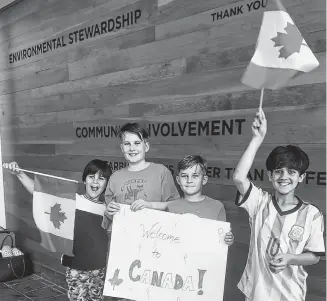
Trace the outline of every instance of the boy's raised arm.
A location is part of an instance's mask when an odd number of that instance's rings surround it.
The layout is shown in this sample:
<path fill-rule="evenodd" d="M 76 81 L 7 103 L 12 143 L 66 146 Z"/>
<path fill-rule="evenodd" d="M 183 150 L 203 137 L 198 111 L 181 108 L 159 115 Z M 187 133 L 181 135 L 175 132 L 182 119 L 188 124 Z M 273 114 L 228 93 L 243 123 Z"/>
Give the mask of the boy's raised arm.
<path fill-rule="evenodd" d="M 19 168 L 18 164 L 15 162 L 12 162 L 8 163 L 4 163 L 2 167 L 10 171 L 12 174 L 17 176 L 17 177 L 26 189 L 30 194 L 33 194 L 34 188 L 34 180 L 32 179 L 23 172 L 19 170 L 16 169 Z"/>
<path fill-rule="evenodd" d="M 256 115 L 251 127 L 252 131 L 252 139 L 249 144 L 242 156 L 234 172 L 233 176 L 233 180 L 237 188 L 241 195 L 245 195 L 249 188 L 250 182 L 247 176 L 253 163 L 254 159 L 258 149 L 263 141 L 267 131 L 267 122 L 263 111 L 261 109 Z"/>

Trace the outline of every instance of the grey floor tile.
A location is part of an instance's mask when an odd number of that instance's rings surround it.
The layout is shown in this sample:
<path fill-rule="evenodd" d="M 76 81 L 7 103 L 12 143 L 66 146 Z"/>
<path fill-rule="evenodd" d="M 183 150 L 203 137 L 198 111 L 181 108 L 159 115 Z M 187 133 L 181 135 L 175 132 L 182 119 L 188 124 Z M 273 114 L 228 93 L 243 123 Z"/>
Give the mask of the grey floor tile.
<path fill-rule="evenodd" d="M 64 295 L 64 293 L 53 287 L 48 287 L 34 291 L 28 292 L 25 295 L 30 298 L 34 300 L 41 301 L 49 299 L 54 297 L 58 297 Z"/>
<path fill-rule="evenodd" d="M 67 291 L 65 288 L 61 287 L 49 280 L 42 278 L 38 275 L 30 275 L 30 276 L 4 283 L 0 283 L 0 300 L 3 301 L 61 301 L 69 301 L 67 295 Z"/>
<path fill-rule="evenodd" d="M 30 300 L 24 296 L 20 293 L 2 283 L 0 285 L 0 291 L 1 301 L 25 301 Z"/>
<path fill-rule="evenodd" d="M 41 276 L 42 278 L 47 280 L 58 285 L 62 287 L 67 288 L 67 284 L 65 279 L 65 275 L 63 275 L 60 273 L 55 272 L 51 270 L 44 268 L 42 270 Z"/>
<path fill-rule="evenodd" d="M 63 295 L 51 298 L 52 299 L 47 299 L 50 301 L 69 301 L 68 297 L 65 293 L 65 295 Z"/>
<path fill-rule="evenodd" d="M 41 279 L 33 279 L 28 281 L 24 281 L 21 283 L 16 283 L 15 285 L 11 286 L 16 290 L 24 294 L 28 292 L 38 290 L 46 287 L 52 284 L 48 284 L 41 281 Z"/>
<path fill-rule="evenodd" d="M 15 284 L 20 284 L 24 282 L 27 282 L 31 280 L 39 279 L 40 277 L 34 274 L 31 274 L 31 275 L 21 278 L 16 279 L 9 281 L 6 282 L 7 285 L 12 286 L 17 285 Z"/>

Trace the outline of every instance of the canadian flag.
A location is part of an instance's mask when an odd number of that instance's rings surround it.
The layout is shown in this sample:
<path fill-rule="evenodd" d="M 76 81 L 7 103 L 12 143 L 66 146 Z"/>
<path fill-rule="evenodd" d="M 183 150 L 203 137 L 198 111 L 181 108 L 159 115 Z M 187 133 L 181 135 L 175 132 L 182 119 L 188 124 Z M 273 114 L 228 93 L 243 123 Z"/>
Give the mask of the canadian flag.
<path fill-rule="evenodd" d="M 268 1 L 267 11 L 264 11 L 262 23 L 257 43 L 255 52 L 242 78 L 242 82 L 247 85 L 254 88 L 266 88 L 275 89 L 285 84 L 289 79 L 293 77 L 299 72 L 308 72 L 318 67 L 319 63 L 304 39 L 290 16 L 285 10 L 279 0 Z"/>
<path fill-rule="evenodd" d="M 36 225 L 40 231 L 41 237 L 41 246 L 52 252 L 57 252 L 64 253 L 68 255 L 73 255 L 73 249 L 74 227 L 75 221 L 76 199 L 77 183 L 67 181 L 48 177 L 35 175 L 34 181 L 33 204 L 33 216 Z"/>

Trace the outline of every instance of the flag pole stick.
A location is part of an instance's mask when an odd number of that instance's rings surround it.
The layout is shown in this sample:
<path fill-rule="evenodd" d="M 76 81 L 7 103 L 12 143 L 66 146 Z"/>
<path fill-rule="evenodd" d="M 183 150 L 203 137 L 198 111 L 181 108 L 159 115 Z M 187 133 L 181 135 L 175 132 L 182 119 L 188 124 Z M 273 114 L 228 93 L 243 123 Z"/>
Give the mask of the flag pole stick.
<path fill-rule="evenodd" d="M 264 88 L 261 88 L 261 94 L 260 98 L 259 111 L 262 111 L 263 95 L 264 93 Z"/>
<path fill-rule="evenodd" d="M 39 175 L 49 177 L 57 179 L 64 180 L 72 182 L 78 183 L 78 181 L 70 179 L 59 177 L 51 175 L 38 172 L 28 170 L 19 168 L 17 168 L 14 170 L 23 171 L 29 173 L 34 173 L 32 174 Z"/>

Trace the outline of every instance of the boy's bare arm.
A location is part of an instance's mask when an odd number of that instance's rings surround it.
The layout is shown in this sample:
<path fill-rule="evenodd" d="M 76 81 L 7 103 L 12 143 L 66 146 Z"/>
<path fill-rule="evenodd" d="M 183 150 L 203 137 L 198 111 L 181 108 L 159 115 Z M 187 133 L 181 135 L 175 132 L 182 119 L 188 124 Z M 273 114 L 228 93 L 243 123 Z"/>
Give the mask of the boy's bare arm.
<path fill-rule="evenodd" d="M 135 201 L 131 204 L 131 210 L 134 211 L 140 210 L 146 208 L 158 210 L 165 211 L 168 207 L 168 202 L 148 202 L 144 200 L 140 199 Z"/>
<path fill-rule="evenodd" d="M 252 131 L 252 139 L 249 144 L 242 156 L 234 172 L 233 176 L 233 180 L 239 192 L 243 195 L 249 190 L 250 182 L 247 176 L 253 163 L 256 153 L 263 141 L 267 131 L 267 122 L 263 111 L 261 109 L 256 115 L 256 117 L 253 122 L 251 127 Z"/>
<path fill-rule="evenodd" d="M 315 264 L 319 262 L 320 258 L 319 256 L 311 252 L 304 252 L 306 253 L 292 255 L 289 265 L 300 265 L 302 266 L 311 265 Z"/>
<path fill-rule="evenodd" d="M 168 202 L 149 202 L 149 204 L 148 208 L 154 209 L 157 210 L 165 211 L 168 207 Z"/>
<path fill-rule="evenodd" d="M 282 271 L 289 265 L 293 265 L 304 266 L 311 265 L 315 264 L 319 262 L 320 258 L 319 256 L 311 252 L 304 252 L 306 253 L 298 254 L 291 254 L 287 253 L 276 255 L 274 259 L 270 262 L 270 268 L 272 272 L 277 273 Z"/>
<path fill-rule="evenodd" d="M 19 170 L 17 170 L 19 167 L 17 163 L 15 162 L 11 162 L 9 163 L 5 163 L 3 164 L 3 168 L 7 169 L 8 171 L 14 175 L 18 176 L 17 177 L 26 189 L 30 194 L 33 194 L 34 188 L 34 180 L 32 179 L 23 172 Z"/>

